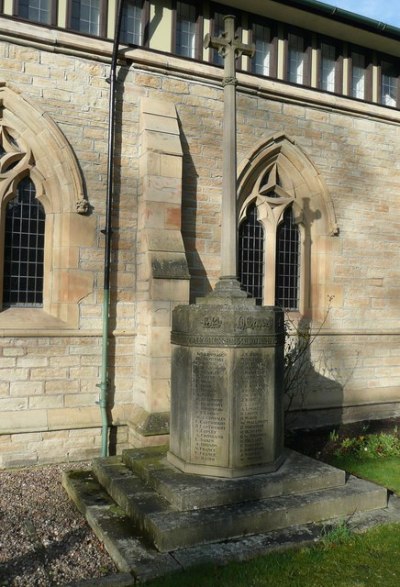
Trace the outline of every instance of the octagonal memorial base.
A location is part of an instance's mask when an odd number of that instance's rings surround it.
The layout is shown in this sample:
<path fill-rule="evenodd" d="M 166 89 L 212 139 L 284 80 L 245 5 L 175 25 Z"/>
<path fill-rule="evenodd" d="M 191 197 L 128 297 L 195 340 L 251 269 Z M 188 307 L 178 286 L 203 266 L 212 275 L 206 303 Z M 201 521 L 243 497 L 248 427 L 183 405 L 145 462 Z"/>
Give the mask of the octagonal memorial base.
<path fill-rule="evenodd" d="M 178 306 L 173 313 L 172 342 L 171 413 L 169 462 L 186 473 L 232 478 L 275 471 L 283 462 L 283 409 L 282 405 L 283 355 L 283 313 L 279 308 L 256 306 L 254 300 L 210 300 L 206 298 L 204 302 L 189 306 Z"/>

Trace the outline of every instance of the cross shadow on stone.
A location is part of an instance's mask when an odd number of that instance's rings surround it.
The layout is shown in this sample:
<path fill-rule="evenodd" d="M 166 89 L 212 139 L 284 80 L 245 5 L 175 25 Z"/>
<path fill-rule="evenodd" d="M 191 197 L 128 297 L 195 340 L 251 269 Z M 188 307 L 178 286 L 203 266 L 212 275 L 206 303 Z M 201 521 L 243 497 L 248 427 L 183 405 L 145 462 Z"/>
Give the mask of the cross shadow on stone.
<path fill-rule="evenodd" d="M 196 245 L 196 231 L 198 210 L 197 193 L 198 174 L 190 151 L 190 146 L 185 135 L 183 128 L 179 120 L 181 142 L 183 153 L 182 201 L 182 237 L 184 242 L 189 271 L 191 276 L 190 283 L 190 302 L 194 302 L 196 297 L 205 295 L 210 293 L 212 289 L 208 278 L 207 273 Z"/>

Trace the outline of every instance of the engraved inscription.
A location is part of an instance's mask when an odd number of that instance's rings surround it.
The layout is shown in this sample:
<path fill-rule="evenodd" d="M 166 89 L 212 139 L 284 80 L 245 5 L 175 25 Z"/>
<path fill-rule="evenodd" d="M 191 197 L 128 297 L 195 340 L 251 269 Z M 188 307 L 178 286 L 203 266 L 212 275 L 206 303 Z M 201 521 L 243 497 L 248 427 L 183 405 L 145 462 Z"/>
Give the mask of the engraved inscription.
<path fill-rule="evenodd" d="M 205 316 L 203 320 L 203 326 L 208 329 L 217 329 L 221 328 L 222 324 L 222 320 L 217 316 Z"/>
<path fill-rule="evenodd" d="M 221 451 L 226 445 L 227 424 L 226 419 L 227 410 L 223 384 L 226 373 L 225 356 L 223 352 L 198 352 L 193 362 L 192 373 L 193 405 L 192 457 L 195 462 L 206 464 L 220 464 Z"/>
<path fill-rule="evenodd" d="M 240 439 L 239 447 L 240 455 L 240 465 L 256 464 L 264 461 L 267 447 L 267 424 L 268 422 L 266 412 L 268 379 L 267 378 L 267 366 L 260 356 L 258 352 L 249 352 L 243 354 L 239 362 L 239 369 L 241 382 L 240 393 L 239 419 L 240 423 L 239 427 Z"/>
<path fill-rule="evenodd" d="M 272 318 L 255 318 L 250 316 L 244 317 L 246 316 L 239 316 L 236 323 L 236 330 L 241 331 L 248 329 L 254 330 L 258 331 L 259 330 L 271 328 L 272 324 Z"/>
<path fill-rule="evenodd" d="M 228 347 L 267 347 L 276 346 L 279 342 L 276 336 L 272 335 L 261 336 L 253 335 L 220 336 L 194 335 L 189 335 L 176 332 L 172 332 L 171 337 L 171 342 L 174 344 L 190 346 L 219 347 L 223 346 Z"/>

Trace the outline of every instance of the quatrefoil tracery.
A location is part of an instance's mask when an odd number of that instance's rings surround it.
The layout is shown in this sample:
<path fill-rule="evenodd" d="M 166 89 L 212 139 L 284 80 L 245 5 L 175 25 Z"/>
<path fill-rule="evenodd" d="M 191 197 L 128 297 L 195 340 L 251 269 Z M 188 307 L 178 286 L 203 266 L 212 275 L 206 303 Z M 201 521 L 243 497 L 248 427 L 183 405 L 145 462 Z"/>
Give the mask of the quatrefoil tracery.
<path fill-rule="evenodd" d="M 30 173 L 33 163 L 33 158 L 31 150 L 25 146 L 23 142 L 19 137 L 15 138 L 19 135 L 9 127 L 0 122 L 0 202 L 7 201 L 15 195 L 15 191 L 19 182 Z"/>
<path fill-rule="evenodd" d="M 261 173 L 255 182 L 251 193 L 247 198 L 243 207 L 240 220 L 246 215 L 247 208 L 251 202 L 256 202 L 258 210 L 258 219 L 273 224 L 276 228 L 283 218 L 284 210 L 294 202 L 294 197 L 283 188 L 281 184 L 277 162 L 276 161 Z"/>

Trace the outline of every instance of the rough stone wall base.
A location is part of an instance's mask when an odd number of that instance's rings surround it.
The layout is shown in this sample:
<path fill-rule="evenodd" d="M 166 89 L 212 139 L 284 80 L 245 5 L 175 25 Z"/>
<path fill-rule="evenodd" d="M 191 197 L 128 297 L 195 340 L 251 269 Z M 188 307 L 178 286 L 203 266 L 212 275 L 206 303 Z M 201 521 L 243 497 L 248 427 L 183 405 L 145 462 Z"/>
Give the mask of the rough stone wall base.
<path fill-rule="evenodd" d="M 80 429 L 8 434 L 0 435 L 0 468 L 12 468 L 41 465 L 65 462 L 73 462 L 93 459 L 100 456 L 101 442 L 101 427 Z M 114 454 L 120 454 L 124 449 L 129 448 L 128 439 L 128 426 L 121 426 L 113 426 L 110 431 L 110 451 Z"/>
<path fill-rule="evenodd" d="M 292 430 L 308 428 L 311 429 L 333 426 L 355 422 L 395 418 L 400 416 L 400 402 L 394 402 L 382 404 L 371 404 L 352 406 L 335 407 L 324 409 L 302 410 L 292 411 L 286 414 L 286 424 L 287 428 Z"/>

